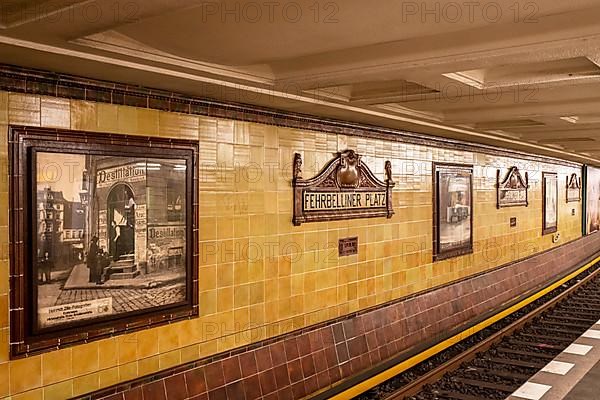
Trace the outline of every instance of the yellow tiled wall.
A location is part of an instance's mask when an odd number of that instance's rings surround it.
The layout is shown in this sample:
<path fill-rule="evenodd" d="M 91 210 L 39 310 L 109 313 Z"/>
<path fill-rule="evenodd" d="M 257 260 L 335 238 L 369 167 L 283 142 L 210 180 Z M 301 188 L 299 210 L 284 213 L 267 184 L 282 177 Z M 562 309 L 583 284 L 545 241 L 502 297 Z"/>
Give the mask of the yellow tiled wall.
<path fill-rule="evenodd" d="M 0 159 L 3 169 L 0 189 L 0 242 L 7 248 L 7 124 L 68 128 L 94 131 L 196 139 L 200 141 L 200 318 L 72 347 L 17 361 L 8 361 L 8 255 L 3 250 L 0 271 L 0 397 L 12 395 L 14 399 L 64 399 L 202 357 L 339 316 L 495 267 L 552 247 L 551 235 L 541 236 L 542 212 L 541 171 L 559 173 L 559 245 L 580 236 L 581 203 L 565 203 L 565 178 L 580 169 L 546 163 L 310 131 L 73 100 L 0 92 Z M 356 150 L 379 178 L 383 180 L 385 160 L 391 160 L 396 184 L 393 196 L 395 215 L 391 218 L 363 219 L 292 226 L 291 162 L 295 151 L 303 155 L 303 177 L 313 176 L 335 153 L 348 148 Z M 474 254 L 432 263 L 432 161 L 474 164 Z M 503 175 L 512 164 L 530 175 L 530 207 L 495 209 L 496 168 L 502 168 Z M 338 238 L 359 236 L 359 255 L 337 258 Z M 509 218 L 518 218 L 517 228 L 509 228 Z"/>

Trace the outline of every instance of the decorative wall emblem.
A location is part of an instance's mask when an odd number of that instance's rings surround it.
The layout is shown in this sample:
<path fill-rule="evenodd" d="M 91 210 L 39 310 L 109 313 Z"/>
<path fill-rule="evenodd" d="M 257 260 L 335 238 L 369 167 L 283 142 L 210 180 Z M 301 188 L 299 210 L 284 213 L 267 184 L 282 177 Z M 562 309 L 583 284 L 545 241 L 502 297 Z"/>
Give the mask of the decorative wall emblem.
<path fill-rule="evenodd" d="M 570 202 L 577 202 L 581 200 L 581 178 L 576 175 L 578 174 L 574 173 L 569 177 L 568 175 L 567 179 L 566 194 L 566 199 L 567 203 Z"/>
<path fill-rule="evenodd" d="M 385 181 L 380 181 L 361 160 L 361 156 L 351 149 L 343 152 L 338 152 L 336 157 L 316 176 L 310 179 L 303 179 L 301 170 L 302 164 L 301 154 L 294 154 L 293 173 L 294 207 L 293 224 L 297 226 L 304 222 L 321 221 L 374 217 L 383 217 L 390 218 L 394 213 L 392 207 L 392 189 L 395 184 L 392 179 L 391 168 L 391 161 L 385 161 Z"/>
<path fill-rule="evenodd" d="M 529 186 L 528 181 L 528 174 L 526 171 L 524 179 L 516 166 L 512 166 L 509 170 L 504 179 L 500 180 L 500 170 L 497 170 L 497 208 L 517 206 L 528 206 L 528 190 Z"/>

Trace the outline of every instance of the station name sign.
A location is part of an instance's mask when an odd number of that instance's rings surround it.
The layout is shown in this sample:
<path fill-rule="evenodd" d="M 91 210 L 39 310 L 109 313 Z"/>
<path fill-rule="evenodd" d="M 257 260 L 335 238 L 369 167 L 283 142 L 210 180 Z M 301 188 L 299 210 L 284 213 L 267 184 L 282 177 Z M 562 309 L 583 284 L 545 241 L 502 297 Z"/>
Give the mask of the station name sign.
<path fill-rule="evenodd" d="M 373 217 L 382 217 L 391 218 L 393 213 L 391 198 L 394 184 L 391 174 L 391 162 L 385 161 L 385 181 L 379 180 L 361 160 L 361 156 L 352 150 L 346 150 L 337 154 L 318 175 L 310 179 L 303 179 L 301 175 L 302 160 L 300 154 L 295 154 L 293 183 L 294 193 L 294 211 L 293 222 L 295 226 L 305 222 L 320 221 Z"/>
<path fill-rule="evenodd" d="M 316 192 L 306 191 L 303 193 L 304 199 L 304 211 L 327 210 L 342 210 L 366 208 L 378 208 L 386 206 L 386 192 L 355 192 L 351 193 L 339 192 Z"/>

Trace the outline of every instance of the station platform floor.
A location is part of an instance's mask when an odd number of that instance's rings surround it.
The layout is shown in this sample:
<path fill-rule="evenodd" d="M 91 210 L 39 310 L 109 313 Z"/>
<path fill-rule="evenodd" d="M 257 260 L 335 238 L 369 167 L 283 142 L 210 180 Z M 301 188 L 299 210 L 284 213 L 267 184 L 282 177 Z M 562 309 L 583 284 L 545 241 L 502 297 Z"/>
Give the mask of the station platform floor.
<path fill-rule="evenodd" d="M 507 399 L 514 400 L 600 400 L 600 320 L 550 362 L 539 372 L 532 377 Z"/>

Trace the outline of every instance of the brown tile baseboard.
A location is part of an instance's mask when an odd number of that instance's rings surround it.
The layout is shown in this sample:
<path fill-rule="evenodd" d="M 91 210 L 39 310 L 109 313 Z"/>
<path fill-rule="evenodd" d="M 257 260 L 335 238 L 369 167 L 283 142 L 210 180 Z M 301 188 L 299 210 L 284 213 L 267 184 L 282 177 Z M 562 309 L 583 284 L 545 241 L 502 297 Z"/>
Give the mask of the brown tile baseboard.
<path fill-rule="evenodd" d="M 86 395 L 80 398 L 120 400 L 135 398 L 136 393 L 145 393 L 145 398 L 184 399 L 242 398 L 239 393 L 244 393 L 245 399 L 298 399 L 308 397 L 317 392 L 316 398 L 324 399 L 361 379 L 367 378 L 413 355 L 432 343 L 439 342 L 459 331 L 518 301 L 524 296 L 564 276 L 596 255 L 600 246 L 600 234 L 583 237 L 561 246 L 502 267 L 415 295 L 248 346 L 200 360 Z"/>

